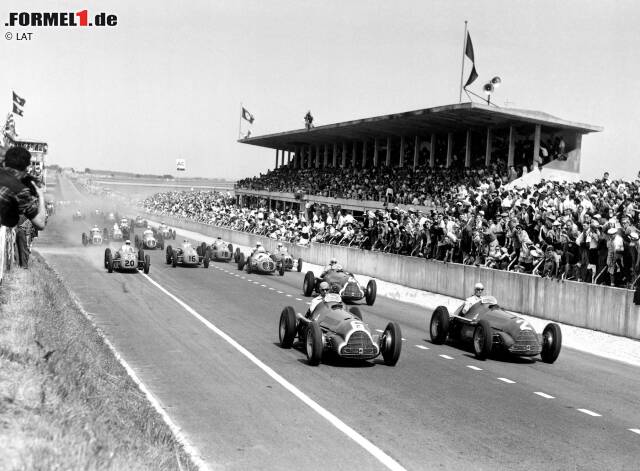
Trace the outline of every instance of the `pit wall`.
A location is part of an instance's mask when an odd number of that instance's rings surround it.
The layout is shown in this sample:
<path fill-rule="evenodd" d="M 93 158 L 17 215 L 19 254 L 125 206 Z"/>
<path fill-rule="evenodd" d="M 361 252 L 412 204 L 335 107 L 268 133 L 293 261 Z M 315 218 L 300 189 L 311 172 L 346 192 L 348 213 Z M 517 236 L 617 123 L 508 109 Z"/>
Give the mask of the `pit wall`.
<path fill-rule="evenodd" d="M 325 266 L 333 256 L 349 271 L 409 287 L 463 299 L 473 293 L 473 285 L 480 280 L 485 286 L 487 293 L 497 298 L 502 306 L 508 310 L 545 319 L 640 340 L 640 307 L 633 304 L 633 291 L 619 288 L 568 281 L 562 282 L 529 275 L 458 264 L 441 262 L 325 244 L 312 244 L 311 248 L 285 243 L 294 258 L 302 257 L 303 261 Z M 275 250 L 277 241 L 257 235 L 184 220 L 163 215 L 157 216 L 148 212 L 149 219 L 164 220 L 167 224 L 214 237 L 219 236 L 231 243 L 252 246 L 260 240 L 267 250 Z"/>

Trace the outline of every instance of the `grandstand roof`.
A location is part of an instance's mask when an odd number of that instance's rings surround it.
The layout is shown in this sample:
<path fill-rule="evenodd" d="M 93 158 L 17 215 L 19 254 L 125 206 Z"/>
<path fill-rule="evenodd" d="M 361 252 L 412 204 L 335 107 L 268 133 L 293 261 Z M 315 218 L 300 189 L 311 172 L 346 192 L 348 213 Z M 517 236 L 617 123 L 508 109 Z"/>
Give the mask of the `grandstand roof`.
<path fill-rule="evenodd" d="M 305 145 L 327 144 L 342 141 L 367 140 L 389 136 L 407 136 L 464 131 L 468 129 L 504 128 L 512 125 L 516 126 L 540 124 L 545 127 L 561 130 L 570 130 L 583 134 L 602 131 L 603 127 L 564 120 L 542 112 L 509 108 L 503 108 L 477 103 L 462 103 L 355 120 L 319 126 L 309 130 L 301 129 L 241 139 L 237 142 L 275 149 L 294 150 L 296 146 Z"/>

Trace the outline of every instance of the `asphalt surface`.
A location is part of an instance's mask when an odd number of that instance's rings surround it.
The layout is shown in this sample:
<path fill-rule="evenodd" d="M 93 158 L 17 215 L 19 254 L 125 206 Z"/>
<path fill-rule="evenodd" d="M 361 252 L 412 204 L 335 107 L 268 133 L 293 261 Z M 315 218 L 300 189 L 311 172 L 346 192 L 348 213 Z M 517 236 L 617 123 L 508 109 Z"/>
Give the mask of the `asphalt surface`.
<path fill-rule="evenodd" d="M 212 468 L 227 469 L 408 469 L 524 469 L 636 470 L 640 461 L 640 377 L 637 367 L 565 348 L 554 365 L 524 359 L 498 358 L 478 362 L 469 350 L 453 344 L 435 345 L 428 340 L 427 321 L 431 313 L 420 306 L 378 297 L 374 306 L 360 306 L 371 328 L 382 330 L 391 319 L 400 323 L 404 340 L 400 360 L 394 368 L 379 361 L 357 364 L 333 361 L 311 368 L 303 351 L 278 347 L 278 322 L 281 309 L 288 304 L 303 313 L 309 300 L 302 295 L 302 273 L 287 272 L 284 277 L 247 274 L 233 264 L 212 262 L 208 269 L 166 266 L 163 251 L 147 251 L 153 263 L 148 277 L 140 273 L 107 273 L 103 266 L 104 247 L 81 247 L 81 233 L 88 230 L 88 222 L 72 223 L 70 213 L 59 212 L 38 240 L 35 247 L 64 279 L 105 334 Z M 63 184 L 62 191 L 73 191 Z"/>

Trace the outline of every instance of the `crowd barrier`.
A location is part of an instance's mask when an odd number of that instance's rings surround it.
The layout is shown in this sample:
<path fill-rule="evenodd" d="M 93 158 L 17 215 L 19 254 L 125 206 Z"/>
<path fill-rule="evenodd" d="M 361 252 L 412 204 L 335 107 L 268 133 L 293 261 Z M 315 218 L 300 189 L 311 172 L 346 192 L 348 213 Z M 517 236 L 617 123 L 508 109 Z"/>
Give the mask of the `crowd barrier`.
<path fill-rule="evenodd" d="M 0 226 L 0 283 L 2 283 L 4 273 L 10 270 L 14 259 L 15 235 L 15 231 L 12 229 L 5 226 Z"/>
<path fill-rule="evenodd" d="M 365 251 L 355 248 L 323 244 L 312 244 L 309 248 L 286 243 L 292 256 L 314 264 L 326 265 L 333 256 L 349 271 L 410 287 L 462 299 L 470 295 L 476 282 L 484 282 L 488 294 L 495 296 L 506 309 L 532 316 L 640 340 L 640 306 L 633 304 L 633 291 L 625 289 L 579 282 L 553 280 L 536 276 L 472 266 L 378 252 Z M 149 218 L 158 220 L 162 219 L 168 224 L 214 237 L 218 236 L 235 244 L 254 246 L 257 241 L 261 241 L 267 250 L 275 250 L 277 241 L 258 235 L 190 221 L 149 212 Z"/>

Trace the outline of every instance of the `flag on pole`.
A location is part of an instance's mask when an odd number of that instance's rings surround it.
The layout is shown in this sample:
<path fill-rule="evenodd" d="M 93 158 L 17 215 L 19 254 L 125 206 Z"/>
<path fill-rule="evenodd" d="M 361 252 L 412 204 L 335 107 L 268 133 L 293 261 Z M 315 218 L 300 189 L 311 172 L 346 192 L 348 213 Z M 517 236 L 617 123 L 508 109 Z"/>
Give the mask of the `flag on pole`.
<path fill-rule="evenodd" d="M 14 103 L 21 107 L 25 106 L 26 100 L 22 98 L 15 93 L 15 91 L 13 91 L 13 99 Z"/>
<path fill-rule="evenodd" d="M 253 123 L 255 118 L 254 117 L 246 108 L 242 107 L 242 118 L 247 121 L 251 124 Z"/>
<path fill-rule="evenodd" d="M 15 123 L 14 118 L 12 113 L 8 113 L 4 128 L 4 131 L 11 135 L 16 135 L 15 130 Z"/>
<path fill-rule="evenodd" d="M 471 60 L 472 64 L 472 69 L 467 81 L 463 88 L 465 88 L 473 83 L 477 79 L 478 75 L 475 66 L 475 60 L 473 47 L 469 32 L 467 32 L 467 38 L 465 50 L 465 55 Z"/>
<path fill-rule="evenodd" d="M 13 113 L 17 114 L 17 115 L 22 117 L 23 115 L 23 111 L 15 102 L 13 105 Z"/>

